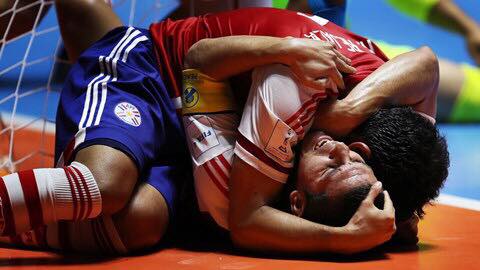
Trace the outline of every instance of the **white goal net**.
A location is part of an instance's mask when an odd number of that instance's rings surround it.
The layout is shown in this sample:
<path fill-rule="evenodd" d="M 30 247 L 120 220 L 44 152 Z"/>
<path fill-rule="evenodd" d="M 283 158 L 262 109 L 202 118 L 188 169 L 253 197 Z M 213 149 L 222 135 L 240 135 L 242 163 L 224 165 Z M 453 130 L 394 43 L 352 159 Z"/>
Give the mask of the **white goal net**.
<path fill-rule="evenodd" d="M 53 0 L 0 0 L 0 175 L 22 168 L 49 167 L 53 165 L 55 115 L 63 80 L 68 70 L 70 64 L 66 58 L 63 48 L 56 17 Z M 178 5 L 178 1 L 170 0 L 112 0 L 114 11 L 122 18 L 124 24 L 146 27 L 152 22 L 163 18 L 175 9 Z"/>

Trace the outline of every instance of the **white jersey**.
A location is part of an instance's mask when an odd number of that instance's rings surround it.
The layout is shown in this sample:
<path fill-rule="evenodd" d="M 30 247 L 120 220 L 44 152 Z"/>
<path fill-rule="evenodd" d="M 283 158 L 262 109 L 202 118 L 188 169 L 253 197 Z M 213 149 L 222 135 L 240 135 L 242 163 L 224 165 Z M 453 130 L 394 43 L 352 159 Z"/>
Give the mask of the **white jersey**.
<path fill-rule="evenodd" d="M 293 166 L 295 153 L 294 148 L 297 143 L 302 140 L 305 134 L 311 127 L 318 103 L 326 94 L 311 88 L 301 86 L 294 75 L 287 66 L 279 65 L 270 65 L 257 68 L 253 71 L 251 88 L 240 123 L 238 114 L 232 111 L 225 113 L 197 113 L 183 116 L 186 131 L 193 163 L 195 188 L 200 210 L 204 212 L 208 212 L 221 227 L 228 229 L 228 187 L 230 172 L 234 154 L 250 165 L 269 177 L 282 183 L 286 182 L 290 170 Z M 200 97 L 202 96 L 202 90 L 198 90 Z M 189 97 L 193 95 L 188 91 Z"/>

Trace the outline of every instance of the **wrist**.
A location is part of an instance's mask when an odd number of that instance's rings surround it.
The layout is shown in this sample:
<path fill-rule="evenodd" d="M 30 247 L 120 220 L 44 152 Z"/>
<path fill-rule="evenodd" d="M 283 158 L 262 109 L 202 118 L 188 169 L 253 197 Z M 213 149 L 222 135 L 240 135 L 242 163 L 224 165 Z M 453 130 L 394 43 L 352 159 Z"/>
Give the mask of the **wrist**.
<path fill-rule="evenodd" d="M 269 41 L 269 45 L 264 47 L 261 53 L 261 55 L 266 63 L 278 63 L 283 64 L 289 66 L 291 65 L 290 47 L 289 38 L 281 38 L 271 37 Z"/>
<path fill-rule="evenodd" d="M 353 243 L 352 242 L 353 233 L 349 225 L 348 224 L 342 227 L 334 227 L 334 232 L 336 237 L 330 241 L 330 243 L 329 250 L 335 253 L 347 254 L 351 252 L 350 249 L 349 243 Z"/>
<path fill-rule="evenodd" d="M 341 108 L 345 114 L 350 116 L 350 118 L 355 119 L 360 122 L 362 122 L 368 118 L 368 117 L 388 103 L 387 97 L 380 95 L 364 95 L 366 96 L 354 97 L 348 97 L 343 100 Z"/>
<path fill-rule="evenodd" d="M 296 38 L 288 37 L 282 38 L 276 38 L 272 46 L 268 51 L 272 54 L 271 56 L 275 62 L 289 66 L 292 66 L 298 58 L 298 53 L 299 48 L 302 44 L 299 43 Z"/>

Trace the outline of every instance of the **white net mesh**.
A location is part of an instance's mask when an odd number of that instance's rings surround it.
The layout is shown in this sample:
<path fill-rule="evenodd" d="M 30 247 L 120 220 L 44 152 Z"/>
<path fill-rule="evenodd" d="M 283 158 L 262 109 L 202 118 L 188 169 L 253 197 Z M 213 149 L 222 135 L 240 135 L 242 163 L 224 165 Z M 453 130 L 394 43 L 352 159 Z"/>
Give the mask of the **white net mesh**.
<path fill-rule="evenodd" d="M 54 126 L 55 114 L 63 79 L 68 69 L 69 63 L 64 55 L 59 29 L 56 18 L 53 0 L 1 0 L 0 5 L 0 174 L 21 168 L 53 166 L 54 135 Z M 111 1 L 116 12 L 121 17 L 125 24 L 146 27 L 153 21 L 163 18 L 178 6 L 177 1 L 167 0 L 119 0 Z"/>

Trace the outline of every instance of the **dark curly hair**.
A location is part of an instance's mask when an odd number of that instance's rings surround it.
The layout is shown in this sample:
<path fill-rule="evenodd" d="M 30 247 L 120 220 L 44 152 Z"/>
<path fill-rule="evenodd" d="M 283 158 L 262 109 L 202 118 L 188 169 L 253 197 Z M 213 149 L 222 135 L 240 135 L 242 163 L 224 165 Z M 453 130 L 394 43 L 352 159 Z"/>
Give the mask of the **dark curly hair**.
<path fill-rule="evenodd" d="M 372 185 L 368 184 L 364 184 L 353 188 L 344 194 L 336 198 L 329 197 L 326 193 L 312 194 L 306 191 L 306 200 L 307 202 L 302 217 L 305 219 L 321 224 L 330 226 L 339 227 L 346 225 L 358 209 L 362 201 L 367 197 Z M 378 209 L 383 209 L 384 201 L 384 194 L 380 193 L 374 200 L 374 204 Z"/>
<path fill-rule="evenodd" d="M 439 195 L 439 191 L 443 185 L 448 175 L 449 155 L 445 138 L 439 134 L 438 128 L 422 116 L 409 107 L 394 107 L 379 110 L 370 117 L 346 138 L 346 142 L 361 141 L 367 144 L 371 150 L 371 156 L 366 163 L 371 166 L 376 176 L 383 184 L 383 188 L 389 191 L 396 210 L 396 218 L 401 221 L 410 217 L 415 213 L 421 217 L 424 215 L 423 206 Z"/>

